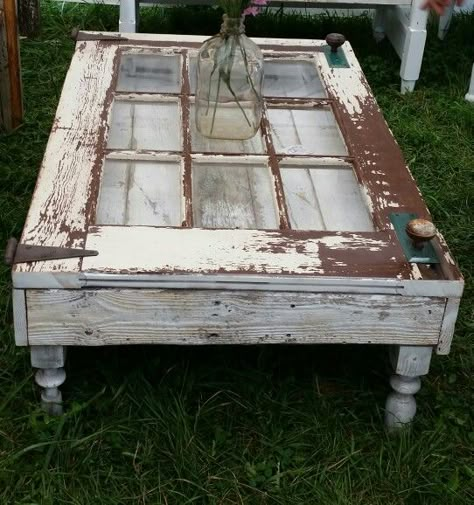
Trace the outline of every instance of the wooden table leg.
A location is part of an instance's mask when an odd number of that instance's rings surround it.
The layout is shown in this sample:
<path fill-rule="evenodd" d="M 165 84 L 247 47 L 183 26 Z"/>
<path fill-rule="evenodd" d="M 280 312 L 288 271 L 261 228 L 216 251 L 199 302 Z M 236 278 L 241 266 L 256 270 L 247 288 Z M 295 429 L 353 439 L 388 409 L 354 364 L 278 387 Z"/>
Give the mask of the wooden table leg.
<path fill-rule="evenodd" d="M 414 396 L 419 390 L 421 386 L 420 376 L 428 374 L 432 351 L 432 347 L 410 346 L 394 346 L 391 350 L 391 360 L 395 373 L 390 379 L 390 384 L 394 391 L 389 394 L 385 406 L 385 421 L 386 427 L 390 430 L 394 430 L 402 428 L 412 422 L 416 412 L 416 401 Z"/>
<path fill-rule="evenodd" d="M 31 349 L 31 360 L 32 366 L 39 369 L 35 375 L 35 380 L 38 385 L 43 388 L 41 395 L 41 404 L 44 411 L 51 415 L 57 416 L 62 415 L 63 411 L 62 402 L 62 396 L 61 391 L 57 388 L 64 383 L 66 376 L 64 369 L 65 361 L 65 346 L 33 346 Z"/>

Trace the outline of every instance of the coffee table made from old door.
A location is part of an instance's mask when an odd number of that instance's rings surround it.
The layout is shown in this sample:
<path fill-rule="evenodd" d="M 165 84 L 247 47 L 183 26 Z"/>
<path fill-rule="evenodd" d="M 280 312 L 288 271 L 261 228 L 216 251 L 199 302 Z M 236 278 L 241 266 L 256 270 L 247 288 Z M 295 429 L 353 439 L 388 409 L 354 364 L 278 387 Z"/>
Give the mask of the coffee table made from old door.
<path fill-rule="evenodd" d="M 66 80 L 21 240 L 13 259 L 15 333 L 17 345 L 29 346 L 44 406 L 52 413 L 60 413 L 66 347 L 143 344 L 311 344 L 326 343 L 390 344 L 394 373 L 386 406 L 386 423 L 394 428 L 412 420 L 416 409 L 414 395 L 420 387 L 420 376 L 427 373 L 432 351 L 448 354 L 464 282 L 439 233 L 412 258 L 404 220 L 414 215 L 429 221 L 429 212 L 377 105 L 349 43 L 340 47 L 334 60 L 323 40 L 255 39 L 265 54 L 264 115 L 259 133 L 249 141 L 208 140 L 196 131 L 194 117 L 195 64 L 197 51 L 205 37 L 81 32 Z M 77 248 L 76 257 L 57 259 L 58 251 L 44 247 Z M 80 256 L 83 249 L 99 252 L 94 256 Z"/>

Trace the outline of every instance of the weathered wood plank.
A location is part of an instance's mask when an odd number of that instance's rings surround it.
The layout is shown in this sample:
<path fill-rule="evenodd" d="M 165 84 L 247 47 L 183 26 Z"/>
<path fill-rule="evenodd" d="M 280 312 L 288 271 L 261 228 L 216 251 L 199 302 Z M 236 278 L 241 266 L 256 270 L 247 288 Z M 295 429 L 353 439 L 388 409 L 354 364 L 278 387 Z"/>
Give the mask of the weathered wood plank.
<path fill-rule="evenodd" d="M 14 324 L 15 342 L 17 346 L 28 346 L 27 320 L 26 303 L 25 294 L 25 290 L 19 289 L 13 289 L 12 295 L 13 311 Z"/>
<path fill-rule="evenodd" d="M 23 117 L 22 89 L 18 29 L 17 23 L 16 4 L 14 0 L 0 0 L 0 128 L 8 131 L 17 127 L 21 124 Z"/>
<path fill-rule="evenodd" d="M 103 146 L 107 128 L 107 116 L 104 112 L 112 98 L 108 90 L 112 81 L 114 61 L 116 56 L 117 47 L 94 42 L 81 42 L 76 51 L 66 78 L 52 133 L 47 146 L 21 240 L 21 243 L 53 246 L 84 247 L 87 224 L 95 212 L 95 203 L 91 197 L 98 186 L 102 161 L 101 147 Z M 37 272 L 52 271 L 59 275 L 62 271 L 78 273 L 80 264 L 78 258 L 28 264 L 19 264 L 14 267 L 14 272 Z"/>
<path fill-rule="evenodd" d="M 367 343 L 421 345 L 437 345 L 444 308 L 444 301 L 435 299 L 391 297 L 382 295 L 364 296 L 301 293 L 159 290 L 110 290 L 37 290 L 27 291 L 29 341 L 34 345 L 94 345 L 155 343 L 172 344 L 335 343 Z"/>
<path fill-rule="evenodd" d="M 398 242 L 393 233 L 360 233 L 280 231 L 248 230 L 161 228 L 148 227 L 92 226 L 89 230 L 86 248 L 101 251 L 98 256 L 84 258 L 82 270 L 113 273 L 144 273 L 169 274 L 194 273 L 198 279 L 203 274 L 271 274 L 303 276 L 318 275 L 335 275 L 357 277 L 369 277 L 373 276 L 407 278 L 409 273 L 404 255 Z"/>
<path fill-rule="evenodd" d="M 31 37 L 39 35 L 41 26 L 40 21 L 40 0 L 17 0 L 18 11 L 19 31 L 22 36 Z"/>
<path fill-rule="evenodd" d="M 449 354 L 454 334 L 455 326 L 459 310 L 460 302 L 460 298 L 448 298 L 446 304 L 440 336 L 437 349 L 436 350 L 437 354 L 445 355 Z"/>

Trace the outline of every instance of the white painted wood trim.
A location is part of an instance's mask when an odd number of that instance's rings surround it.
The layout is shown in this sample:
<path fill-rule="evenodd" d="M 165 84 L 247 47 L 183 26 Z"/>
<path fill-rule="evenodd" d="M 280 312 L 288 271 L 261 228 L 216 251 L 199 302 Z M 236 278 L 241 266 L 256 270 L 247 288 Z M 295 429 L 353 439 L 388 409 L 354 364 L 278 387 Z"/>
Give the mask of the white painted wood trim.
<path fill-rule="evenodd" d="M 454 334 L 456 322 L 459 310 L 460 302 L 460 298 L 449 298 L 446 303 L 445 312 L 443 318 L 443 323 L 441 329 L 440 336 L 437 348 L 436 353 L 441 355 L 445 355 L 449 354 Z"/>
<path fill-rule="evenodd" d="M 91 192 L 91 183 L 98 156 L 96 152 L 99 136 L 107 124 L 107 117 L 101 117 L 113 75 L 113 65 L 118 46 L 108 45 L 93 41 L 79 43 L 67 74 L 53 127 L 41 168 L 20 243 L 50 246 L 83 247 L 88 216 L 86 208 Z M 80 259 L 66 259 L 62 260 L 15 265 L 14 272 L 79 272 Z"/>
<path fill-rule="evenodd" d="M 337 233 L 324 233 L 318 238 L 284 239 L 278 231 L 250 230 L 239 229 L 161 228 L 149 227 L 95 226 L 89 229 L 86 248 L 101 251 L 98 256 L 84 258 L 82 271 L 117 273 L 152 273 L 167 274 L 171 273 L 218 274 L 222 272 L 235 273 L 290 275 L 325 275 L 323 259 L 319 252 L 323 248 L 330 255 L 343 251 L 349 253 L 359 253 L 363 251 L 369 254 L 383 251 L 392 246 L 390 241 L 385 241 L 382 237 L 378 240 L 371 238 L 366 234 L 350 233 L 343 236 Z M 335 265 L 343 270 L 347 265 Z M 146 247 L 139 246 L 146 243 Z"/>
<path fill-rule="evenodd" d="M 444 309 L 444 301 L 435 299 L 394 297 L 379 295 L 347 295 L 300 293 L 247 292 L 182 290 L 32 290 L 27 292 L 29 316 L 28 323 L 30 343 L 34 345 L 87 345 L 146 344 L 243 344 L 288 343 L 302 344 L 319 343 L 365 343 L 420 345 L 437 345 Z"/>
<path fill-rule="evenodd" d="M 14 323 L 15 342 L 17 346 L 28 346 L 27 321 L 27 317 L 25 293 L 24 289 L 13 289 L 12 294 L 13 313 Z"/>

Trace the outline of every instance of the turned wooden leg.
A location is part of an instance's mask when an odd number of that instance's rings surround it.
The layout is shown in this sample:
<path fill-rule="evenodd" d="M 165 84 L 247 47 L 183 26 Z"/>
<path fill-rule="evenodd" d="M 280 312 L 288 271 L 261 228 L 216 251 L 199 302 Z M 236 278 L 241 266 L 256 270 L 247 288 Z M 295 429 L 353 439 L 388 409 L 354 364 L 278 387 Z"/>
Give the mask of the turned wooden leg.
<path fill-rule="evenodd" d="M 391 430 L 402 428 L 413 421 L 417 408 L 414 395 L 418 392 L 421 386 L 420 376 L 428 374 L 431 357 L 432 347 L 410 346 L 394 346 L 391 350 L 391 362 L 395 372 L 390 379 L 390 384 L 394 391 L 389 394 L 385 406 L 385 423 L 387 428 Z"/>
<path fill-rule="evenodd" d="M 64 383 L 66 376 L 64 368 L 65 360 L 65 347 L 61 346 L 33 346 L 31 349 L 31 360 L 32 366 L 38 369 L 35 375 L 35 382 L 42 388 L 41 399 L 41 403 L 42 407 L 48 414 L 57 416 L 62 415 L 63 411 L 62 404 L 62 396 L 61 391 L 57 388 Z"/>

